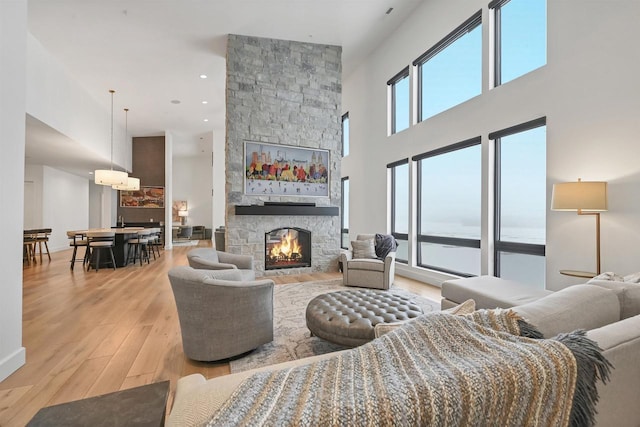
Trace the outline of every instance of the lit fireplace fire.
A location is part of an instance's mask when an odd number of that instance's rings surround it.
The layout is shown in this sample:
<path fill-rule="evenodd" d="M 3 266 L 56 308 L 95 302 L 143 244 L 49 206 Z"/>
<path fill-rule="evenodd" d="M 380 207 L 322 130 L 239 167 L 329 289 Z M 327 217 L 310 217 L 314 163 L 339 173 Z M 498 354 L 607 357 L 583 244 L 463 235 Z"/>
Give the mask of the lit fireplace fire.
<path fill-rule="evenodd" d="M 311 231 L 293 227 L 283 227 L 265 233 L 265 270 L 289 268 L 311 267 Z"/>
<path fill-rule="evenodd" d="M 302 249 L 297 238 L 297 233 L 293 230 L 289 230 L 287 234 L 282 237 L 280 243 L 276 243 L 271 246 L 270 255 L 274 260 L 295 260 L 301 258 L 302 254 Z"/>

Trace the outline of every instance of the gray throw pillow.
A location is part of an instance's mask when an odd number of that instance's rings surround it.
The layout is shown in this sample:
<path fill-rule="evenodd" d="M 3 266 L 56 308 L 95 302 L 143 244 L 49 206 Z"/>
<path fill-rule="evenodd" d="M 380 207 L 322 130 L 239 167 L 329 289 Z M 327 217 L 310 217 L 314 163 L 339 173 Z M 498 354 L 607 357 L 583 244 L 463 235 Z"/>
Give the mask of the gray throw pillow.
<path fill-rule="evenodd" d="M 375 234 L 375 250 L 376 256 L 383 261 L 390 252 L 395 252 L 397 248 L 397 241 L 393 235 L 383 234 Z"/>
<path fill-rule="evenodd" d="M 353 254 L 353 258 L 355 259 L 376 258 L 375 248 L 373 239 L 368 239 L 366 240 L 358 240 L 352 241 Z"/>

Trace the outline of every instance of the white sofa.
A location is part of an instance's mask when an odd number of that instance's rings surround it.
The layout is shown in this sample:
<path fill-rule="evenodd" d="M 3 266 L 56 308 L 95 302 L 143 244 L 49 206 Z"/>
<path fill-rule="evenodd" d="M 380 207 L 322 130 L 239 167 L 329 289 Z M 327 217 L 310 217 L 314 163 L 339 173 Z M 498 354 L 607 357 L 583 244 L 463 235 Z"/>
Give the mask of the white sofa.
<path fill-rule="evenodd" d="M 548 336 L 577 329 L 588 329 L 587 335 L 599 344 L 605 357 L 614 365 L 608 384 L 597 384 L 600 399 L 596 408 L 598 412 L 596 418 L 598 426 L 637 427 L 640 422 L 640 406 L 638 400 L 640 393 L 640 366 L 637 362 L 640 352 L 640 288 L 605 284 L 610 288 L 594 285 L 576 285 L 514 308 L 518 313 Z M 308 363 L 334 355 L 327 354 L 206 380 L 201 374 L 195 374 L 183 378 L 178 381 L 173 407 L 167 422 L 167 426 L 184 426 L 199 425 L 223 403 L 243 380 L 258 370 L 270 370 Z"/>

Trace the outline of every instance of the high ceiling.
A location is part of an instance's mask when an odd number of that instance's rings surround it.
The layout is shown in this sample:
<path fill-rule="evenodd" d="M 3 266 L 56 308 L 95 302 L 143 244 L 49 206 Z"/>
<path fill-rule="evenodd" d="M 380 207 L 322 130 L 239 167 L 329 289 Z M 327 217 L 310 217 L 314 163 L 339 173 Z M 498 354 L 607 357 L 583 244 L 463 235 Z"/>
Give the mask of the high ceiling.
<path fill-rule="evenodd" d="M 28 23 L 30 32 L 67 70 L 107 112 L 110 107 L 109 89 L 116 89 L 115 109 L 129 107 L 128 120 L 129 134 L 135 136 L 155 136 L 171 130 L 179 142 L 175 148 L 175 155 L 195 155 L 203 141 L 210 141 L 212 133 L 223 134 L 225 119 L 225 58 L 227 33 L 326 44 L 341 45 L 343 49 L 343 77 L 347 76 L 365 57 L 404 21 L 422 0 L 28 0 Z M 54 140 L 61 146 L 69 143 L 64 136 L 49 128 L 51 141 L 47 141 L 47 126 L 34 120 L 27 120 L 27 162 L 47 164 L 64 169 L 65 159 L 55 159 L 58 145 L 51 145 L 49 150 L 43 149 Z M 81 152 L 75 164 L 82 163 Z"/>

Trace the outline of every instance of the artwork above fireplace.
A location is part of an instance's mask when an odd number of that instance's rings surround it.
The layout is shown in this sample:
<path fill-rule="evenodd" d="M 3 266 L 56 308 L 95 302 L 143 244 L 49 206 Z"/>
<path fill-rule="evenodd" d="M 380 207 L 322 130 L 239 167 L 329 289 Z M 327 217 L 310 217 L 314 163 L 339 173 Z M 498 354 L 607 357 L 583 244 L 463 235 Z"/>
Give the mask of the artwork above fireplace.
<path fill-rule="evenodd" d="M 265 270 L 269 270 L 289 268 L 311 267 L 311 231 L 295 227 L 282 227 L 265 233 Z"/>

